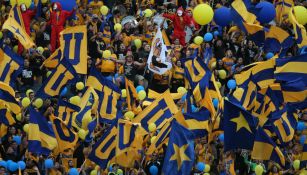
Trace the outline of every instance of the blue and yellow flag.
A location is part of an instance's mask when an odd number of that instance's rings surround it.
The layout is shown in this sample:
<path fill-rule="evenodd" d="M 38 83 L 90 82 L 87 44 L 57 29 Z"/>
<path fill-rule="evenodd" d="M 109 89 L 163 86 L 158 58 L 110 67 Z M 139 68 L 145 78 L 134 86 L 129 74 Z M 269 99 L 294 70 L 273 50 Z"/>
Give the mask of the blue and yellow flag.
<path fill-rule="evenodd" d="M 94 118 L 91 122 L 89 122 L 87 127 L 88 131 L 88 132 L 85 138 L 85 142 L 90 143 L 93 139 L 94 138 L 93 134 L 98 122 L 98 118 Z"/>
<path fill-rule="evenodd" d="M 53 116 L 51 116 L 52 123 L 52 127 L 54 131 L 55 135 L 55 137 L 58 143 L 58 146 L 55 150 L 55 154 L 62 153 L 66 150 L 69 149 L 74 149 L 78 140 L 78 134 L 73 131 L 71 127 L 67 126 L 67 125 L 64 121 L 57 117 Z"/>
<path fill-rule="evenodd" d="M 10 111 L 3 105 L 0 105 L 0 123 L 2 123 L 6 125 L 6 126 L 10 126 L 16 123 L 16 122 Z"/>
<path fill-rule="evenodd" d="M 247 33 L 248 33 L 251 40 L 254 41 L 257 46 L 262 46 L 264 44 L 265 36 L 265 32 L 269 30 L 268 29 L 258 24 L 249 23 L 245 23 L 245 21 L 243 24 L 245 28 Z"/>
<path fill-rule="evenodd" d="M 307 46 L 307 36 L 305 27 L 297 22 L 297 21 L 294 14 L 293 8 L 292 7 L 289 11 L 289 20 L 293 27 L 293 29 L 295 36 L 296 42 L 299 48 L 301 48 L 305 46 Z"/>
<path fill-rule="evenodd" d="M 289 11 L 290 13 L 292 6 L 293 8 L 294 4 L 293 0 L 276 0 L 274 4 L 275 5 L 276 15 L 276 21 L 279 25 L 280 24 L 285 20 L 288 19 Z"/>
<path fill-rule="evenodd" d="M 256 124 L 255 119 L 251 114 L 241 107 L 225 99 L 224 104 L 224 121 L 223 125 L 224 129 L 224 136 L 225 138 L 224 145 L 225 143 L 224 152 L 231 150 L 239 149 L 243 149 L 252 150 L 256 131 Z M 241 141 L 244 140 L 244 142 Z"/>
<path fill-rule="evenodd" d="M 193 133 L 196 138 L 204 137 L 208 134 L 209 130 L 209 125 L 210 113 L 207 109 L 203 108 L 201 108 L 196 112 L 190 112 L 182 114 L 184 115 L 185 122 L 186 122 L 188 126 L 187 128 Z"/>
<path fill-rule="evenodd" d="M 133 82 L 126 78 L 125 79 L 125 86 L 127 97 L 126 96 L 126 101 L 128 108 L 129 111 L 136 111 L 136 101 L 138 97 L 136 89 Z"/>
<path fill-rule="evenodd" d="M 121 117 L 121 90 L 111 81 L 103 77 L 99 71 L 97 71 L 95 67 L 92 67 L 90 73 L 86 82 L 86 86 L 94 88 L 98 95 L 99 99 L 98 107 L 98 111 L 100 116 L 99 121 L 102 122 L 106 122 L 110 123 L 117 118 Z"/>
<path fill-rule="evenodd" d="M 29 49 L 36 45 L 35 44 L 29 35 L 27 34 L 23 25 L 22 17 L 20 11 L 20 10 L 16 4 L 11 10 L 11 11 L 8 18 L 3 25 L 2 29 L 6 29 L 13 33 L 14 35 L 19 41 L 23 46 L 24 48 Z"/>
<path fill-rule="evenodd" d="M 15 114 L 17 114 L 21 113 L 21 109 L 19 103 L 16 101 L 15 96 L 15 92 L 12 87 L 11 88 L 8 84 L 1 82 L 0 83 L 0 106 L 6 106 L 12 112 Z"/>
<path fill-rule="evenodd" d="M 282 102 L 285 103 L 292 103 L 303 102 L 307 97 L 307 87 L 306 89 L 307 83 L 305 79 L 304 81 L 298 80 L 300 81 L 295 80 L 294 81 L 283 83 L 280 84 L 280 92 L 282 95 L 283 96 L 279 99 L 284 101 Z"/>
<path fill-rule="evenodd" d="M 48 123 L 46 119 L 41 113 L 36 111 L 34 108 L 30 107 L 29 109 L 30 115 L 29 127 L 28 142 L 28 151 L 34 153 L 46 155 L 49 155 L 51 151 L 57 147 L 57 141 L 53 130 L 51 124 Z"/>
<path fill-rule="evenodd" d="M 162 170 L 164 174 L 171 174 L 175 175 L 186 174 L 190 174 L 192 169 L 195 157 L 194 146 L 194 137 L 193 133 L 183 126 L 178 123 L 177 121 L 173 120 L 171 124 L 170 139 L 169 137 L 168 147 L 165 156 Z"/>
<path fill-rule="evenodd" d="M 15 82 L 18 75 L 22 73 L 21 72 L 23 68 L 24 62 L 23 58 L 18 55 L 11 50 L 8 46 L 6 46 L 2 49 L 1 47 L 0 50 L 0 81 L 4 82 L 4 83 L 8 84 L 12 87 L 16 86 L 15 85 Z"/>
<path fill-rule="evenodd" d="M 43 84 L 37 92 L 36 95 L 42 98 L 45 98 L 57 96 L 61 91 L 61 90 L 65 85 L 69 83 L 73 83 L 76 79 L 77 78 L 77 74 L 75 70 L 72 66 L 71 63 L 68 62 L 67 59 L 62 59 L 61 61 L 44 82 Z"/>
<path fill-rule="evenodd" d="M 56 68 L 56 67 L 59 63 L 62 57 L 62 52 L 60 48 L 56 49 L 43 63 L 43 67 L 44 66 L 47 68 Z"/>
<path fill-rule="evenodd" d="M 76 105 L 70 103 L 61 99 L 59 99 L 57 109 L 54 114 L 57 117 L 63 121 L 68 128 L 71 128 L 72 124 L 73 113 L 75 112 L 79 112 L 80 111 L 80 107 Z"/>
<path fill-rule="evenodd" d="M 91 116 L 91 106 L 87 106 L 80 111 L 80 112 L 75 115 L 74 120 L 73 126 L 77 128 L 82 128 L 82 122 L 83 124 L 82 120 L 83 120 L 85 116 Z M 74 124 L 75 122 L 76 126 Z"/>
<path fill-rule="evenodd" d="M 108 162 L 115 157 L 116 151 L 116 146 L 117 126 L 117 120 L 114 120 L 112 124 L 106 131 L 98 141 L 94 144 L 91 152 L 88 157 L 88 159 L 99 165 L 101 169 L 106 169 L 108 165 Z"/>
<path fill-rule="evenodd" d="M 147 107 L 132 120 L 132 122 L 137 123 L 141 123 L 142 126 L 148 133 L 149 131 L 148 127 L 150 123 L 155 123 L 157 129 L 160 129 L 165 123 L 167 119 L 171 118 L 175 114 L 179 111 L 176 105 L 173 100 L 174 99 L 169 98 L 170 96 L 170 92 L 166 91 L 158 98 Z"/>
<path fill-rule="evenodd" d="M 292 38 L 289 34 L 289 33 L 279 27 L 275 26 L 271 26 L 269 29 L 269 31 L 265 33 L 264 50 L 267 52 L 281 52 L 282 50 L 286 50 L 292 46 L 294 42 Z"/>
<path fill-rule="evenodd" d="M 265 131 L 262 127 L 258 127 L 257 133 L 255 139 L 255 141 L 253 147 L 252 153 L 251 155 L 252 159 L 261 160 L 270 160 L 275 162 L 279 164 L 280 165 L 285 166 L 286 164 L 284 154 L 276 144 Z"/>

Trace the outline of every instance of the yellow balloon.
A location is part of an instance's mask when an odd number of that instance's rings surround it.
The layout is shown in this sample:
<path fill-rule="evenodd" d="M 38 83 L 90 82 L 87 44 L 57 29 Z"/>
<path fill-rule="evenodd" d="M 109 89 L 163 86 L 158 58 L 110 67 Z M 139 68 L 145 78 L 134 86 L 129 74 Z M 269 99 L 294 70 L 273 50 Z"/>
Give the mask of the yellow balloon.
<path fill-rule="evenodd" d="M 263 171 L 263 167 L 261 165 L 257 165 L 255 168 L 255 174 L 258 175 L 262 175 Z"/>
<path fill-rule="evenodd" d="M 29 8 L 31 4 L 31 0 L 10 0 L 11 5 L 13 6 L 17 3 L 15 2 L 18 2 L 18 5 L 24 4 L 28 7 L 26 8 Z"/>
<path fill-rule="evenodd" d="M 207 4 L 200 4 L 196 6 L 193 11 L 193 17 L 196 22 L 201 25 L 205 25 L 211 22 L 213 18 L 214 13 L 211 7 Z"/>
<path fill-rule="evenodd" d="M 78 135 L 81 140 L 84 140 L 87 134 L 85 130 L 84 129 L 80 129 L 78 132 Z"/>
<path fill-rule="evenodd" d="M 107 58 L 111 57 L 111 51 L 110 50 L 106 50 L 104 51 L 103 52 L 103 58 Z"/>
<path fill-rule="evenodd" d="M 78 96 L 74 96 L 70 98 L 69 101 L 71 103 L 78 106 L 80 104 L 81 98 Z"/>
<path fill-rule="evenodd" d="M 205 167 L 204 172 L 208 173 L 210 170 L 210 165 L 206 164 L 205 163 Z"/>
<path fill-rule="evenodd" d="M 31 93 L 35 92 L 31 89 L 28 89 L 26 92 L 26 96 L 29 97 L 30 93 Z"/>
<path fill-rule="evenodd" d="M 203 40 L 204 39 L 200 36 L 196 36 L 194 39 L 194 43 L 198 45 L 202 44 Z"/>
<path fill-rule="evenodd" d="M 188 91 L 183 87 L 179 87 L 177 90 L 177 92 L 181 94 L 184 94 Z"/>
<path fill-rule="evenodd" d="M 49 70 L 46 74 L 46 77 L 49 77 L 52 72 L 50 71 Z"/>
<path fill-rule="evenodd" d="M 44 50 L 44 48 L 40 46 L 38 47 L 36 48 L 38 49 L 36 49 L 38 53 L 43 54 Z"/>
<path fill-rule="evenodd" d="M 129 111 L 125 113 L 124 116 L 128 119 L 133 119 L 135 115 L 132 111 Z"/>
<path fill-rule="evenodd" d="M 107 14 L 109 10 L 107 6 L 101 6 L 100 11 L 102 15 L 107 15 Z"/>
<path fill-rule="evenodd" d="M 44 4 L 47 3 L 47 0 L 42 0 L 40 1 Z"/>
<path fill-rule="evenodd" d="M 16 115 L 16 119 L 19 121 L 23 120 L 22 119 L 22 114 L 20 113 Z"/>
<path fill-rule="evenodd" d="M 140 90 L 142 91 L 139 91 L 138 96 L 139 101 L 140 100 L 144 100 L 146 97 L 146 92 L 144 90 Z"/>
<path fill-rule="evenodd" d="M 34 106 L 38 108 L 38 109 L 42 107 L 43 103 L 43 100 L 41 98 L 37 98 L 34 102 Z"/>
<path fill-rule="evenodd" d="M 120 23 L 116 23 L 114 26 L 114 30 L 117 31 L 121 31 L 122 29 L 122 25 Z"/>
<path fill-rule="evenodd" d="M 148 9 L 147 8 L 144 12 L 144 16 L 148 18 L 152 16 L 153 14 L 152 10 Z"/>
<path fill-rule="evenodd" d="M 137 48 L 137 49 L 141 48 L 142 44 L 142 41 L 140 39 L 136 39 L 135 38 L 134 43 Z"/>
<path fill-rule="evenodd" d="M 209 173 L 205 173 L 202 175 L 211 175 Z"/>
<path fill-rule="evenodd" d="M 0 31 L 0 39 L 2 39 L 3 35 L 2 31 L 1 33 Z"/>
<path fill-rule="evenodd" d="M 148 126 L 148 130 L 151 132 L 155 131 L 156 129 L 156 124 L 154 123 L 150 123 Z"/>
<path fill-rule="evenodd" d="M 216 84 L 218 88 L 222 88 L 220 87 L 222 86 L 220 82 L 217 81 Z"/>
<path fill-rule="evenodd" d="M 154 142 L 156 138 L 156 136 L 152 136 L 154 137 L 151 137 L 150 142 L 153 143 L 154 143 Z"/>
<path fill-rule="evenodd" d="M 84 87 L 84 83 L 82 82 L 78 82 L 76 85 L 77 90 L 82 90 Z"/>
<path fill-rule="evenodd" d="M 295 170 L 299 170 L 300 166 L 300 160 L 295 160 L 293 163 L 293 167 Z"/>
<path fill-rule="evenodd" d="M 21 102 L 23 107 L 25 108 L 29 106 L 31 102 L 29 98 L 28 97 L 24 97 L 26 98 L 23 98 Z"/>
<path fill-rule="evenodd" d="M 225 70 L 219 70 L 218 74 L 219 72 L 219 78 L 224 79 L 226 78 L 227 74 Z"/>
<path fill-rule="evenodd" d="M 90 175 L 97 175 L 98 174 L 97 170 L 92 170 L 90 173 Z"/>
<path fill-rule="evenodd" d="M 122 89 L 121 92 L 123 98 L 127 97 L 126 90 L 127 89 Z"/>
<path fill-rule="evenodd" d="M 211 69 L 215 69 L 216 67 L 216 61 L 211 64 Z"/>
<path fill-rule="evenodd" d="M 307 9 L 305 7 L 301 6 L 295 6 L 294 9 L 294 14 L 298 23 L 304 25 L 307 23 Z"/>
<path fill-rule="evenodd" d="M 16 44 L 13 48 L 13 50 L 16 54 L 18 51 L 18 46 Z"/>
<path fill-rule="evenodd" d="M 29 129 L 29 124 L 25 124 L 23 127 L 24 132 L 28 133 Z"/>

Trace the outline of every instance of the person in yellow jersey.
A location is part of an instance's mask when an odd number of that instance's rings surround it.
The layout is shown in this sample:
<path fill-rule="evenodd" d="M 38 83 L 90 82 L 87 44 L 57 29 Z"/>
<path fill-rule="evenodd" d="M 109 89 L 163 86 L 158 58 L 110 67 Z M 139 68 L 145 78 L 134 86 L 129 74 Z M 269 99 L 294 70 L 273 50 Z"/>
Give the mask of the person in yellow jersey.
<path fill-rule="evenodd" d="M 116 62 L 112 61 L 115 60 L 117 60 L 117 58 L 116 54 L 112 54 L 111 57 L 112 58 L 102 58 L 101 63 L 101 71 L 104 76 L 108 76 L 112 75 L 111 76 L 115 73 L 116 69 Z"/>
<path fill-rule="evenodd" d="M 184 87 L 184 69 L 182 67 L 181 61 L 176 59 L 177 60 L 173 63 L 172 74 L 172 81 L 171 86 L 172 84 L 171 91 L 172 93 L 176 93 L 178 88 L 180 87 Z"/>
<path fill-rule="evenodd" d="M 111 40 L 112 36 L 111 29 L 110 31 L 111 28 L 109 23 L 105 23 L 105 24 L 102 34 L 102 38 L 105 43 L 107 46 L 111 44 Z"/>
<path fill-rule="evenodd" d="M 151 43 L 153 38 L 154 38 L 156 31 L 155 31 L 153 23 L 149 22 L 151 21 L 146 21 L 144 25 L 145 25 L 144 30 L 144 35 L 143 40 L 147 41 L 150 45 Z"/>
<path fill-rule="evenodd" d="M 102 1 L 100 0 L 94 0 L 89 3 L 89 8 L 90 6 L 93 10 L 93 13 L 99 15 L 100 15 L 100 10 L 101 6 L 103 6 L 104 5 Z"/>

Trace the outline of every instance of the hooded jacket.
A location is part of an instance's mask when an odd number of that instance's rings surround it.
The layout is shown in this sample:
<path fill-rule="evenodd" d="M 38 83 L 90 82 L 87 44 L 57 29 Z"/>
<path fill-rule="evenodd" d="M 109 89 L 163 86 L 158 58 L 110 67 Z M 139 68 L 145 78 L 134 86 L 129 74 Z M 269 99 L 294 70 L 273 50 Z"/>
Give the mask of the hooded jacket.
<path fill-rule="evenodd" d="M 52 10 L 50 16 L 50 20 L 48 22 L 49 25 L 56 26 L 64 26 L 67 18 L 71 16 L 74 12 L 75 11 L 73 8 L 73 10 L 69 12 L 69 11 L 62 10 L 62 7 L 60 3 L 57 2 L 53 3 L 51 7 L 53 7 L 55 3 L 57 5 L 57 9 L 59 10 Z"/>

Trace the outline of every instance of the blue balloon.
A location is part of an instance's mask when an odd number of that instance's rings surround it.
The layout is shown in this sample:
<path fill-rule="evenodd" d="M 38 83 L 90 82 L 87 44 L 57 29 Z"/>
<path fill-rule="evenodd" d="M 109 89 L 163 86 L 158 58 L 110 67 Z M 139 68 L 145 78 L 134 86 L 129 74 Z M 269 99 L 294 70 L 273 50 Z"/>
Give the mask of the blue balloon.
<path fill-rule="evenodd" d="M 8 170 L 12 172 L 15 172 L 18 168 L 18 164 L 15 162 L 13 162 L 8 165 Z"/>
<path fill-rule="evenodd" d="M 109 167 L 109 168 L 110 173 L 113 169 L 112 165 L 110 166 Z"/>
<path fill-rule="evenodd" d="M 64 87 L 60 94 L 60 96 L 65 96 L 66 95 L 68 90 L 67 87 Z"/>
<path fill-rule="evenodd" d="M 2 161 L 1 159 L 0 164 L 0 166 L 6 168 L 7 168 L 7 162 L 6 161 Z"/>
<path fill-rule="evenodd" d="M 143 86 L 139 85 L 136 87 L 137 94 L 138 93 L 142 90 L 146 90 L 145 89 Z"/>
<path fill-rule="evenodd" d="M 24 161 L 18 161 L 17 163 L 19 168 L 22 170 L 24 170 L 26 167 L 26 165 Z"/>
<path fill-rule="evenodd" d="M 299 131 L 303 131 L 305 128 L 305 123 L 303 122 L 298 122 L 297 125 L 297 130 Z"/>
<path fill-rule="evenodd" d="M 216 98 L 213 99 L 213 104 L 216 109 L 218 106 L 219 100 Z"/>
<path fill-rule="evenodd" d="M 197 112 L 197 107 L 196 107 L 193 105 L 191 105 L 191 108 L 192 112 Z"/>
<path fill-rule="evenodd" d="M 270 59 L 275 55 L 271 52 L 268 52 L 265 57 L 268 59 Z"/>
<path fill-rule="evenodd" d="M 235 89 L 236 87 L 236 81 L 234 79 L 230 79 L 227 83 L 227 87 L 230 89 Z"/>
<path fill-rule="evenodd" d="M 221 142 L 224 142 L 224 134 L 223 133 L 218 136 L 218 137 Z"/>
<path fill-rule="evenodd" d="M 157 175 L 158 173 L 158 167 L 154 165 L 152 165 L 149 170 L 151 175 Z"/>
<path fill-rule="evenodd" d="M 209 33 L 209 32 L 205 34 L 204 37 L 204 41 L 208 42 L 212 40 L 213 38 L 213 37 L 212 33 Z"/>
<path fill-rule="evenodd" d="M 205 168 L 205 164 L 202 162 L 198 162 L 196 166 L 197 170 L 202 171 L 204 171 Z"/>
<path fill-rule="evenodd" d="M 79 173 L 77 169 L 76 168 L 72 168 L 70 169 L 68 174 L 71 175 L 79 175 Z"/>
<path fill-rule="evenodd" d="M 18 145 L 22 144 L 21 143 L 21 136 L 15 135 L 17 136 L 13 136 L 13 142 L 14 140 L 17 144 Z"/>
<path fill-rule="evenodd" d="M 54 163 L 52 159 L 46 159 L 44 162 L 45 168 L 49 169 L 54 167 Z"/>
<path fill-rule="evenodd" d="M 51 0 L 51 3 L 58 2 L 60 3 L 63 10 L 65 10 L 69 11 L 73 10 L 73 9 L 77 4 L 76 5 L 76 0 Z"/>
<path fill-rule="evenodd" d="M 272 21 L 275 17 L 276 15 L 276 11 L 274 5 L 272 3 L 265 1 L 263 1 L 259 3 L 256 6 L 257 12 L 256 17 L 257 15 L 257 20 L 261 23 L 268 23 Z"/>
<path fill-rule="evenodd" d="M 216 9 L 214 13 L 214 20 L 216 24 L 223 27 L 229 25 L 231 22 L 232 21 L 230 9 L 225 7 L 221 7 L 217 9 Z"/>
<path fill-rule="evenodd" d="M 181 99 L 182 102 L 186 100 L 186 98 L 187 94 L 184 94 Z"/>
<path fill-rule="evenodd" d="M 219 34 L 219 32 L 218 31 L 214 31 L 213 35 L 214 33 L 214 36 L 218 36 Z"/>
<path fill-rule="evenodd" d="M 303 145 L 304 145 L 306 139 L 306 135 L 302 135 L 300 138 L 300 144 Z"/>

